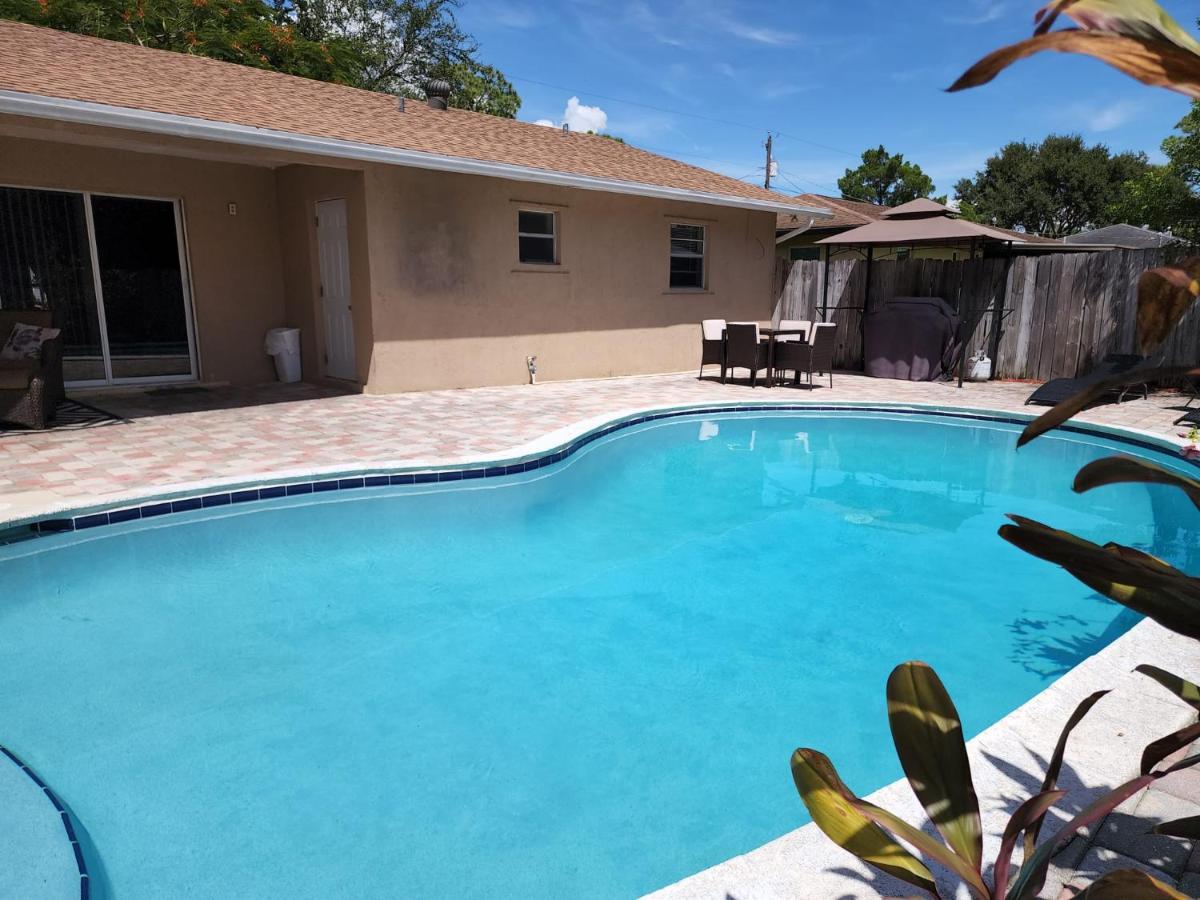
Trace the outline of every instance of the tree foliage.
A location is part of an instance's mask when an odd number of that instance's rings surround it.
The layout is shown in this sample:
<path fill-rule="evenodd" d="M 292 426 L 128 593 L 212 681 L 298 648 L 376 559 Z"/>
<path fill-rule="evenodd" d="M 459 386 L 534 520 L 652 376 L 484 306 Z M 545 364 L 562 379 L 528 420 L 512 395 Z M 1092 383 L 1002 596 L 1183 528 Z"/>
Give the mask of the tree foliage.
<path fill-rule="evenodd" d="M 933 181 L 914 163 L 906 161 L 902 154 L 891 154 L 882 145 L 862 153 L 862 164 L 854 169 L 847 169 L 843 177 L 838 180 L 838 187 L 844 197 L 886 206 L 896 206 L 923 197 L 928 197 L 934 190 Z"/>
<path fill-rule="evenodd" d="M 1127 182 L 1143 179 L 1150 168 L 1146 155 L 1139 153 L 1112 154 L 1103 144 L 1087 146 L 1079 135 L 1051 135 L 1040 143 L 1014 142 L 1002 148 L 973 179 L 962 179 L 956 186 L 956 193 L 967 209 L 980 220 L 1006 228 L 1023 228 L 1028 232 L 1054 237 L 1076 233 L 1086 227 L 1111 224 Z"/>
<path fill-rule="evenodd" d="M 460 0 L 0 0 L 0 17 L 160 49 L 185 52 L 311 78 L 412 97 L 424 97 L 424 83 L 432 77 L 446 80 L 452 85 L 451 106 L 513 118 L 520 107 L 520 96 L 500 71 L 477 60 L 478 44 L 460 27 L 454 14 Z"/>

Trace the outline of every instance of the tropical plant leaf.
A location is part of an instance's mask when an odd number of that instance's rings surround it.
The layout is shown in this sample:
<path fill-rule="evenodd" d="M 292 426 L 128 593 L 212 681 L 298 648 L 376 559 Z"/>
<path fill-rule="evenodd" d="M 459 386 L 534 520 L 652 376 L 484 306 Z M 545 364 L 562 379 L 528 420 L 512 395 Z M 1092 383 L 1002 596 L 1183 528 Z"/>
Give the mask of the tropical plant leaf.
<path fill-rule="evenodd" d="M 1120 804 L 1162 777 L 1200 762 L 1200 754 L 1183 760 L 1161 771 L 1136 777 L 1096 800 L 1073 818 L 1052 838 L 1042 843 L 1031 857 L 1024 860 L 1017 877 L 1007 895 L 1007 900 L 1034 900 L 1044 885 L 1047 871 L 1054 853 L 1081 829 L 1102 819 Z"/>
<path fill-rule="evenodd" d="M 893 839 L 854 805 L 855 796 L 845 785 L 827 757 L 815 750 L 800 747 L 792 755 L 791 768 L 797 789 L 814 822 L 836 844 L 879 870 L 928 892 L 934 897 L 938 896 L 933 874 L 919 859 Z"/>
<path fill-rule="evenodd" d="M 1056 788 L 1070 734 L 1073 730 L 1099 700 L 1111 691 L 1102 690 L 1093 693 L 1080 702 L 1063 727 L 1049 761 L 1040 793 L 1043 794 Z M 1026 828 L 1024 847 L 1024 855 L 1027 859 L 1033 854 L 1044 820 L 1044 816 L 1032 819 Z M 1003 895 L 998 888 L 996 894 Z"/>
<path fill-rule="evenodd" d="M 1177 731 L 1156 740 L 1144 748 L 1141 760 L 1141 774 L 1149 774 L 1157 764 L 1171 754 L 1191 744 L 1200 737 L 1200 723 L 1194 723 Z"/>
<path fill-rule="evenodd" d="M 1151 678 L 1167 689 L 1177 697 L 1200 712 L 1200 687 L 1170 672 L 1149 664 L 1143 664 L 1135 667 L 1134 671 Z"/>
<path fill-rule="evenodd" d="M 1077 900 L 1137 900 L 1163 900 L 1167 898 L 1182 900 L 1187 900 L 1186 896 L 1164 883 L 1139 870 L 1127 869 L 1108 873 L 1079 894 Z"/>
<path fill-rule="evenodd" d="M 962 857 L 930 835 L 891 812 L 860 798 L 854 802 L 855 808 L 874 822 L 954 873 L 972 892 L 983 900 L 990 900 L 991 893 L 979 872 L 974 869 Z"/>
<path fill-rule="evenodd" d="M 1151 829 L 1151 833 L 1158 835 L 1179 837 L 1193 840 L 1200 839 L 1200 816 L 1192 816 L 1159 824 Z"/>
<path fill-rule="evenodd" d="M 1200 44 L 1183 28 L 1154 0 L 1056 0 L 1039 11 L 1034 18 L 1039 24 L 1034 34 L 1046 34 L 1060 13 L 1065 13 L 1085 30 L 1114 33 L 1171 43 L 1194 52 L 1200 52 Z"/>
<path fill-rule="evenodd" d="M 1156 40 L 1101 32 L 1070 29 L 1050 32 L 1021 41 L 988 54 L 966 71 L 947 91 L 954 92 L 983 85 L 993 80 L 999 73 L 1019 60 L 1043 51 L 1075 53 L 1091 56 L 1148 85 L 1165 87 L 1195 98 L 1200 98 L 1200 56 L 1177 45 Z"/>
<path fill-rule="evenodd" d="M 911 787 L 931 820 L 951 848 L 978 874 L 982 867 L 982 827 L 959 715 L 946 689 L 932 668 L 921 662 L 908 662 L 896 667 L 887 681 L 887 701 L 889 721 L 896 751 Z"/>
<path fill-rule="evenodd" d="M 1200 293 L 1200 257 L 1190 257 L 1176 266 L 1155 268 L 1145 272 L 1140 276 L 1138 286 L 1137 327 L 1139 343 L 1143 355 L 1152 352 L 1163 343 Z"/>
<path fill-rule="evenodd" d="M 1184 367 L 1160 367 L 1131 370 L 1101 381 L 1049 409 L 1026 427 L 1018 439 L 1016 446 L 1020 447 L 1060 425 L 1093 403 L 1101 399 L 1114 390 L 1132 385 L 1190 377 L 1200 376 L 1200 368 Z"/>
<path fill-rule="evenodd" d="M 1115 456 L 1093 461 L 1080 469 L 1075 478 L 1073 488 L 1076 492 L 1081 493 L 1103 486 L 1119 483 L 1153 483 L 1178 487 L 1186 493 L 1196 507 L 1200 510 L 1200 479 L 1193 478 L 1147 460 L 1126 456 Z"/>
<path fill-rule="evenodd" d="M 1150 555 L 1132 548 L 1110 543 L 1102 547 L 1071 534 L 1022 517 L 1009 515 L 1016 525 L 1004 525 L 999 530 L 1000 536 L 1025 552 L 1061 566 L 1076 578 L 1093 589 L 1183 635 L 1200 639 L 1200 579 L 1193 578 Z"/>
<path fill-rule="evenodd" d="M 1013 852 L 1018 835 L 1024 830 L 1028 836 L 1035 823 L 1040 824 L 1049 810 L 1060 799 L 1067 794 L 1064 790 L 1043 791 L 1028 799 L 1015 810 L 1005 828 L 993 871 L 993 891 L 995 896 L 1002 897 L 1007 886 Z M 1032 855 L 1027 849 L 1026 856 Z"/>

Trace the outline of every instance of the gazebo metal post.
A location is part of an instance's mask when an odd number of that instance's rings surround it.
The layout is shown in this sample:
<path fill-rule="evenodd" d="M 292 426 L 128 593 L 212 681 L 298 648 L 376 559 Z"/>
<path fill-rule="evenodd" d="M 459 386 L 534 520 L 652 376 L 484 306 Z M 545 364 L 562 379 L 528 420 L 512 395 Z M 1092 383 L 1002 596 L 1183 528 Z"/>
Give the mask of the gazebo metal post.
<path fill-rule="evenodd" d="M 965 316 L 964 312 L 974 313 L 974 309 L 964 310 L 963 282 L 960 277 L 958 288 L 957 311 L 959 316 L 958 335 L 959 352 L 960 356 L 957 388 L 962 389 L 964 382 L 966 351 L 965 339 L 963 332 Z M 973 237 L 970 242 L 969 255 L 969 261 L 973 263 L 976 243 Z"/>
<path fill-rule="evenodd" d="M 835 245 L 829 245 L 824 248 L 825 255 L 822 291 L 822 296 L 820 308 L 821 320 L 823 322 L 827 321 L 830 260 Z"/>

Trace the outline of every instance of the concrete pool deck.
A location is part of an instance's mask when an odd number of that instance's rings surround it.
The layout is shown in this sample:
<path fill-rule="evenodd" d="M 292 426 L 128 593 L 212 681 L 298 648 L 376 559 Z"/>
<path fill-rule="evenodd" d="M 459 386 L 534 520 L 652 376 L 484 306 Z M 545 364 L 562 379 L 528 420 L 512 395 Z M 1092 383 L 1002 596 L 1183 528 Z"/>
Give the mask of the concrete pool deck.
<path fill-rule="evenodd" d="M 154 496 L 186 496 L 206 490 L 317 477 L 357 471 L 431 467 L 517 458 L 556 447 L 604 423 L 652 410 L 748 404 L 879 405 L 955 408 L 1029 416 L 1041 410 L 1022 405 L 1032 385 L 1000 382 L 955 386 L 878 380 L 838 374 L 831 390 L 764 389 L 673 375 L 388 396 L 349 395 L 307 385 L 268 385 L 258 388 L 97 394 L 83 398 L 124 420 L 86 429 L 0 433 L 0 528 L 72 511 L 124 506 Z M 1185 723 L 1189 711 L 1148 680 L 1128 670 L 1147 661 L 1200 681 L 1192 643 L 1144 622 L 971 742 L 972 759 L 985 815 L 987 857 L 992 857 L 1008 812 L 1035 789 L 1060 726 L 1079 699 L 1097 689 L 1115 687 L 1075 733 L 1061 784 L 1072 792 L 1064 802 L 1074 809 L 1134 774 L 1141 746 Z M 910 895 L 912 890 L 871 873 L 809 825 L 661 891 L 663 898 L 841 897 Z M 1183 890 L 1199 892 L 1200 853 L 1172 838 L 1142 839 L 1109 825 L 1096 831 L 1095 847 L 1083 839 L 1072 842 L 1044 896 L 1053 896 L 1072 879 L 1124 860 L 1155 867 Z M 1150 397 L 1091 409 L 1078 420 L 1180 445 L 1183 427 L 1173 425 L 1186 399 L 1170 392 Z M 1200 780 L 1174 777 L 1159 785 L 1155 808 L 1194 806 L 1178 815 L 1200 814 Z M 923 819 L 905 783 L 878 791 L 877 801 L 915 822 Z M 0 856 L 23 853 L 20 846 L 4 840 Z M 56 842 L 71 851 L 65 833 Z"/>

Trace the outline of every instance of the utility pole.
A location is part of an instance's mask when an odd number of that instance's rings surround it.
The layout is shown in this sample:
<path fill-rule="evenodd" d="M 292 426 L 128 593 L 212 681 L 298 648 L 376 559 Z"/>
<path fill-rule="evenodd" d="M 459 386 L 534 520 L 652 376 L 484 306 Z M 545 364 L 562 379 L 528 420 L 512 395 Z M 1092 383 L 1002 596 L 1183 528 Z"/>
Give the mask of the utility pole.
<path fill-rule="evenodd" d="M 773 161 L 772 153 L 773 135 L 769 133 L 765 142 L 766 156 L 766 161 L 764 186 L 767 190 L 771 188 L 771 181 Z"/>

